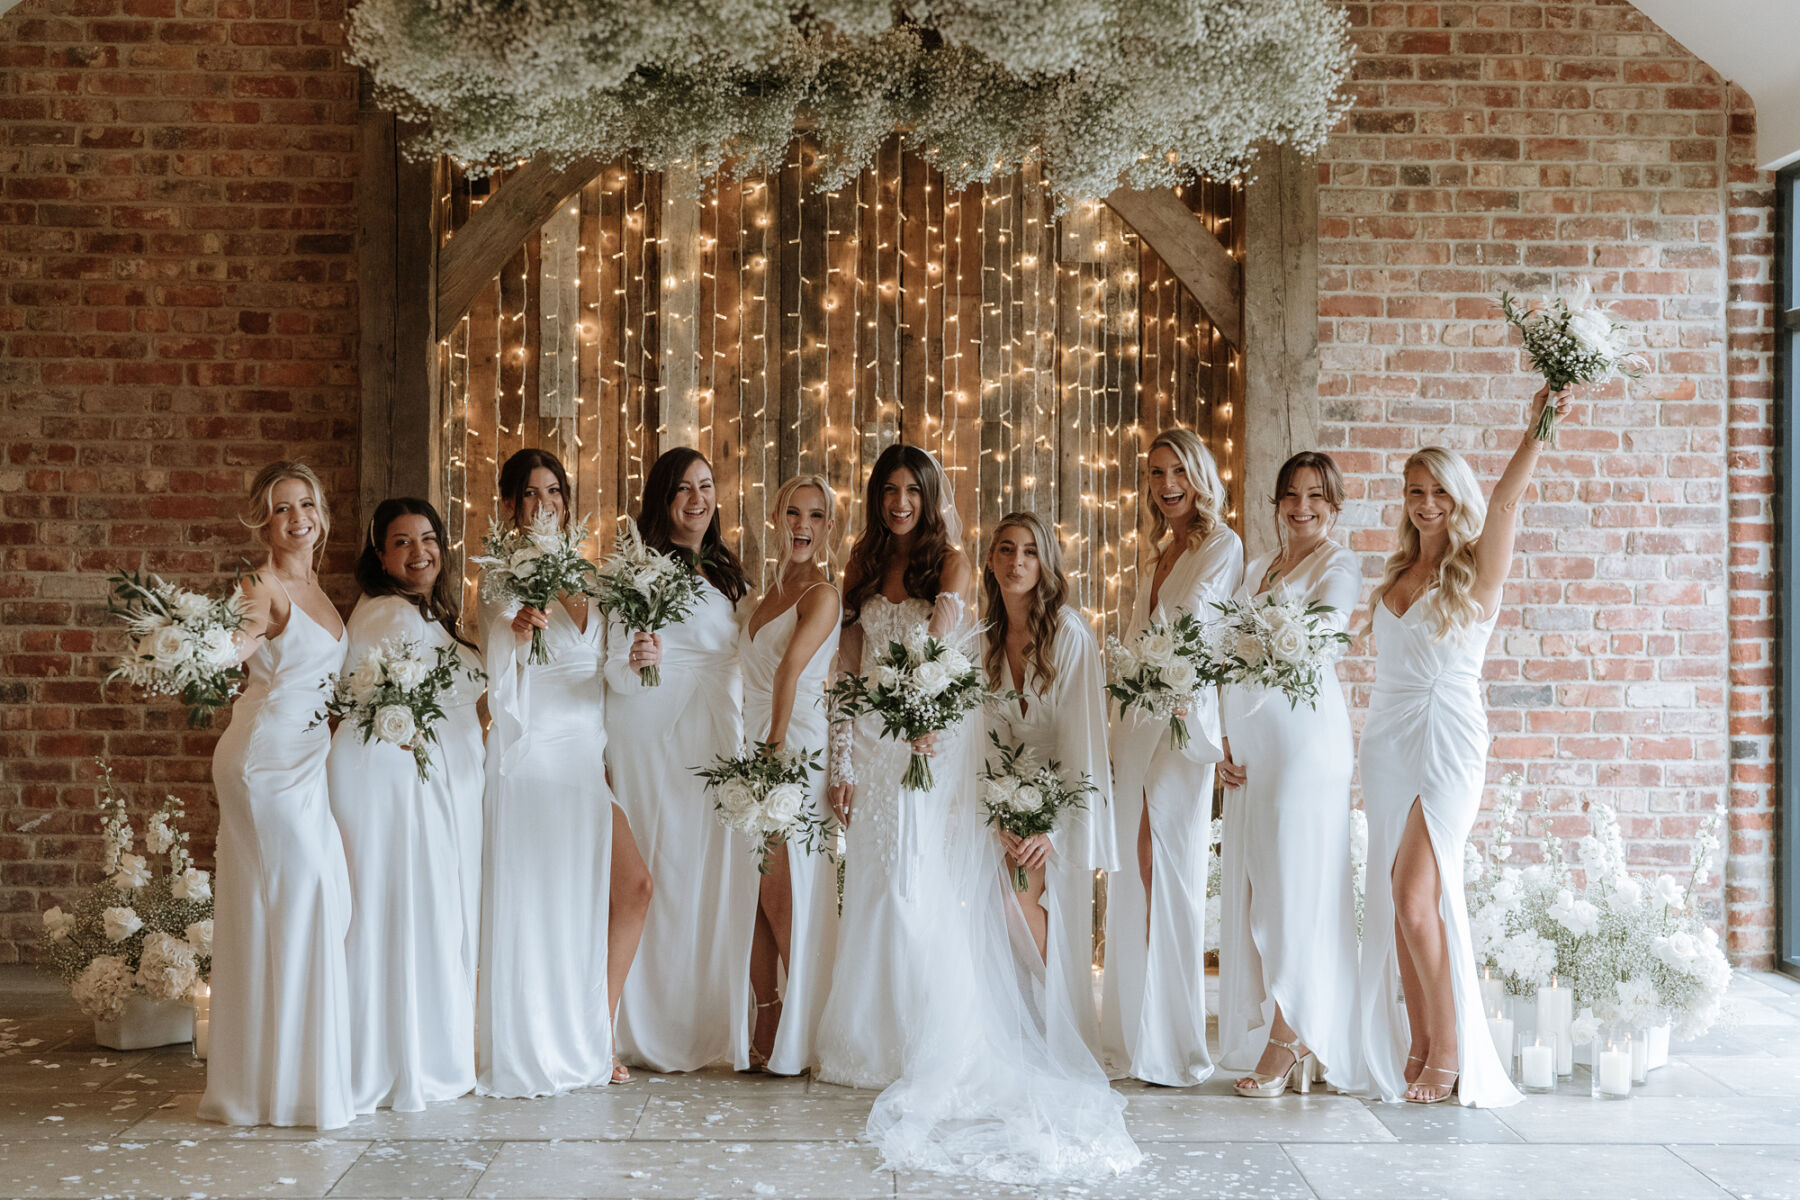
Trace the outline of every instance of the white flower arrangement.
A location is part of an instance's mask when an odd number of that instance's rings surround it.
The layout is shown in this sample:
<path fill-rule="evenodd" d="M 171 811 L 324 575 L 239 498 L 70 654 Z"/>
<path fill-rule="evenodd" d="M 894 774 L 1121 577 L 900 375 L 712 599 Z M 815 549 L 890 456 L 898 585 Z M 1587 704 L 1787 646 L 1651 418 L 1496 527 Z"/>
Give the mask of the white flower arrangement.
<path fill-rule="evenodd" d="M 759 873 L 767 874 L 769 853 L 776 844 L 795 844 L 809 854 L 828 848 L 826 817 L 813 811 L 808 802 L 812 774 L 821 769 L 819 753 L 778 749 L 768 743 L 757 743 L 732 756 L 718 755 L 711 766 L 694 771 L 713 793 L 716 818 L 720 824 L 750 839 L 759 857 Z"/>
<path fill-rule="evenodd" d="M 116 1019 L 131 995 L 142 993 L 156 1000 L 182 999 L 210 975 L 213 899 L 208 872 L 193 867 L 186 834 L 179 827 L 185 815 L 183 803 L 171 794 L 150 819 L 146 847 L 161 846 L 153 861 L 132 852 L 134 836 L 124 800 L 115 787 L 108 766 L 102 761 L 101 809 L 104 844 L 101 879 L 67 912 L 59 904 L 44 912 L 37 957 L 39 966 L 62 977 L 83 1012 L 97 1021 Z"/>
<path fill-rule="evenodd" d="M 595 595 L 601 609 L 631 632 L 653 633 L 686 619 L 701 596 L 701 576 L 692 565 L 672 555 L 659 552 L 645 545 L 635 521 L 623 517 L 613 553 L 599 568 Z M 640 682 L 647 687 L 660 686 L 660 668 L 652 664 L 639 669 Z"/>
<path fill-rule="evenodd" d="M 1209 827 L 1208 869 L 1204 921 L 1203 945 L 1212 947 L 1215 952 L 1219 950 L 1222 931 L 1222 853 L 1223 823 L 1221 818 L 1212 818 Z"/>
<path fill-rule="evenodd" d="M 437 726 L 445 716 L 442 705 L 460 671 L 471 680 L 485 679 L 485 673 L 465 663 L 457 645 L 439 646 L 431 656 L 413 639 L 387 639 L 366 650 L 348 671 L 332 675 L 324 684 L 328 691 L 324 712 L 314 717 L 313 726 L 324 722 L 327 715 L 357 727 L 365 744 L 373 739 L 411 752 L 421 782 L 429 781 L 430 748 L 438 742 Z"/>
<path fill-rule="evenodd" d="M 121 572 L 108 576 L 111 589 L 107 611 L 127 624 L 129 646 L 107 679 L 122 678 L 149 696 L 173 695 L 187 705 L 190 727 L 205 725 L 215 710 L 230 702 L 245 677 L 234 635 L 244 627 L 249 612 L 240 582 L 227 596 L 216 598 L 176 587 L 153 574 Z"/>
<path fill-rule="evenodd" d="M 1363 928 L 1366 902 L 1369 838 L 1367 815 L 1363 809 L 1353 808 L 1350 814 L 1350 850 L 1357 935 L 1360 941 Z"/>
<path fill-rule="evenodd" d="M 1230 601 L 1213 605 L 1220 612 L 1208 634 L 1214 650 L 1213 677 L 1220 682 L 1281 692 L 1295 709 L 1301 701 L 1315 707 L 1322 682 L 1331 677 L 1332 667 L 1350 642 L 1350 634 L 1332 628 L 1325 620 L 1335 609 L 1322 603 L 1304 605 L 1269 594 L 1249 601 Z"/>
<path fill-rule="evenodd" d="M 988 736 L 995 749 L 978 774 L 982 782 L 980 797 L 989 824 L 1023 839 L 1053 831 L 1060 814 L 1069 808 L 1084 808 L 1088 797 L 1097 790 L 1086 773 L 1070 778 L 1057 760 L 1041 761 L 1027 749 L 1003 743 L 996 732 L 990 731 Z M 1024 892 L 1030 884 L 1024 868 L 1014 863 L 1010 872 L 1015 892 Z"/>
<path fill-rule="evenodd" d="M 595 566 L 580 551 L 586 530 L 586 519 L 561 525 L 548 506 L 539 508 L 528 528 L 505 527 L 491 520 L 489 533 L 482 539 L 485 553 L 470 560 L 483 569 L 481 588 L 485 599 L 493 603 L 516 602 L 545 611 L 562 594 L 586 595 L 593 593 L 596 577 Z M 542 628 L 533 628 L 528 664 L 544 664 L 550 661 Z"/>
<path fill-rule="evenodd" d="M 1192 706 L 1201 690 L 1216 683 L 1214 652 L 1207 628 L 1194 614 L 1183 612 L 1171 621 L 1151 622 L 1128 644 L 1111 637 L 1106 644 L 1112 679 L 1107 686 L 1108 695 L 1117 702 L 1122 716 L 1138 710 L 1151 719 L 1168 719 L 1171 746 L 1178 750 L 1188 745 L 1191 738 L 1184 719 L 1178 713 Z"/>
<path fill-rule="evenodd" d="M 1625 330 L 1591 299 L 1589 285 L 1583 280 L 1569 299 L 1556 295 L 1546 304 L 1520 306 L 1510 294 L 1502 290 L 1499 307 L 1507 323 L 1519 329 L 1533 369 L 1542 375 L 1553 393 L 1571 386 L 1603 382 L 1616 376 L 1635 379 L 1641 376 L 1647 364 L 1639 356 L 1626 351 L 1622 343 Z M 1554 442 L 1555 408 L 1547 404 L 1532 431 L 1539 441 Z"/>
<path fill-rule="evenodd" d="M 1265 141 L 1316 151 L 1349 103 L 1343 92 L 1352 50 L 1343 9 L 1324 0 L 917 0 L 899 5 L 859 0 L 676 0 L 653 5 L 597 0 L 574 4 L 503 4 L 490 0 L 363 0 L 349 15 L 349 57 L 371 71 L 383 102 L 429 126 L 412 147 L 417 154 L 445 153 L 475 167 L 505 166 L 542 151 L 563 160 L 628 158 L 646 171 L 693 163 L 702 175 L 766 169 L 780 162 L 797 127 L 809 126 L 821 146 L 821 188 L 840 188 L 893 132 L 944 172 L 949 190 L 1037 161 L 1044 163 L 1065 200 L 1100 199 L 1119 186 L 1150 187 L 1238 174 Z"/>

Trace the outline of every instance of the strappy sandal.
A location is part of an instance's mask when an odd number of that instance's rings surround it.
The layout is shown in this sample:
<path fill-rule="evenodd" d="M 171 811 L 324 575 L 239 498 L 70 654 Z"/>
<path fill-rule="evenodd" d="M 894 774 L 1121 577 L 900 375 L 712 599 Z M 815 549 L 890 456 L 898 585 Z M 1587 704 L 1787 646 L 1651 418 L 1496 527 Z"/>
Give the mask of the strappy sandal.
<path fill-rule="evenodd" d="M 1238 1094 L 1250 1098 L 1274 1099 L 1284 1095 L 1291 1084 L 1299 1095 L 1308 1095 L 1315 1077 L 1321 1077 L 1320 1065 L 1309 1049 L 1303 1053 L 1297 1041 L 1285 1041 L 1271 1037 L 1267 1044 L 1286 1050 L 1294 1060 L 1289 1069 L 1268 1077 L 1252 1072 L 1233 1084 Z"/>
<path fill-rule="evenodd" d="M 1429 1098 L 1416 1098 L 1410 1095 L 1403 1097 L 1407 1103 L 1426 1105 L 1441 1103 L 1450 1099 L 1455 1095 L 1460 1073 L 1449 1069 L 1426 1065 L 1421 1069 L 1420 1076 L 1429 1071 L 1448 1078 L 1448 1082 L 1423 1084 L 1417 1079 L 1409 1086 L 1408 1091 L 1421 1086 L 1429 1088 L 1443 1088 L 1442 1094 Z"/>
<path fill-rule="evenodd" d="M 619 1058 L 614 1056 L 610 1079 L 611 1084 L 625 1084 L 633 1081 L 633 1077 L 628 1069 Z"/>

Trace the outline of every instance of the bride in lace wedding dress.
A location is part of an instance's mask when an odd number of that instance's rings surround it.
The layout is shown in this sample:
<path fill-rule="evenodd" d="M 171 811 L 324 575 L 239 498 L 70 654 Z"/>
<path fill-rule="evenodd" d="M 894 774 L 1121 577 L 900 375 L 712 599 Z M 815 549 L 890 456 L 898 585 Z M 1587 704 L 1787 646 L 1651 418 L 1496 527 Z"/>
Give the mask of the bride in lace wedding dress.
<path fill-rule="evenodd" d="M 933 788 L 920 792 L 900 786 L 911 746 L 880 734 L 879 722 L 866 718 L 833 734 L 831 803 L 848 830 L 846 876 L 836 969 L 819 1032 L 820 1078 L 826 1082 L 885 1089 L 875 1102 L 866 1130 L 890 1169 L 928 1169 L 1026 1185 L 1105 1178 L 1133 1168 L 1142 1158 L 1124 1128 L 1123 1105 L 1065 1012 L 1042 1005 L 1035 944 L 1010 930 L 1004 914 L 1010 901 L 1000 849 L 976 799 L 976 722 L 920 738 L 918 748 L 932 755 Z M 887 644 L 926 633 L 943 638 L 967 634 L 960 595 L 970 579 L 944 474 L 933 457 L 916 447 L 895 445 L 876 461 L 868 491 L 869 524 L 852 552 L 844 581 L 846 623 L 839 656 L 848 669 L 865 672 Z"/>

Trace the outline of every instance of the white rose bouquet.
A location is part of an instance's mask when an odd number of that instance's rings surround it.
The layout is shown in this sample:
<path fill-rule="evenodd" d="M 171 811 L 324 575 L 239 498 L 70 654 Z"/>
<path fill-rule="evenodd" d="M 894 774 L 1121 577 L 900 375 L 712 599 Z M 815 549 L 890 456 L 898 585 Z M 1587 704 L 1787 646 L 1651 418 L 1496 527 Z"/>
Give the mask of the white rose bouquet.
<path fill-rule="evenodd" d="M 209 873 L 193 867 L 186 833 L 179 828 L 185 816 L 183 801 L 171 795 L 149 819 L 143 846 L 149 855 L 133 854 L 136 839 L 125 801 L 115 788 L 107 764 L 103 761 L 99 804 L 104 847 L 101 878 L 75 904 L 72 912 L 55 905 L 42 914 L 43 929 L 37 947 L 38 966 L 63 978 L 83 1013 L 96 1020 L 116 1020 L 128 999 L 140 993 L 159 1001 L 187 998 L 210 975 L 211 933 L 214 905 Z"/>
<path fill-rule="evenodd" d="M 1171 746 L 1177 750 L 1189 745 L 1190 736 L 1184 719 L 1176 713 L 1191 706 L 1201 689 L 1216 683 L 1216 668 L 1207 629 L 1195 615 L 1185 612 L 1169 622 L 1152 622 L 1127 645 L 1109 637 L 1107 646 L 1112 678 L 1106 692 L 1118 703 L 1121 716 L 1138 709 L 1152 718 L 1168 718 Z"/>
<path fill-rule="evenodd" d="M 718 755 L 711 766 L 694 770 L 714 795 L 715 814 L 720 824 L 751 839 L 759 856 L 759 873 L 768 873 L 768 855 L 774 844 L 797 843 L 810 855 L 826 844 L 827 820 L 808 805 L 811 776 L 821 768 L 819 754 L 777 749 L 768 743 L 757 743 L 732 756 Z"/>
<path fill-rule="evenodd" d="M 548 507 L 540 508 L 528 528 L 503 527 L 494 521 L 483 541 L 484 554 L 471 560 L 483 569 L 483 597 L 491 602 L 515 601 L 544 611 L 563 593 L 585 595 L 594 593 L 597 569 L 582 555 L 581 546 L 586 534 L 586 520 L 574 521 L 563 527 Z M 550 661 L 542 630 L 534 627 L 528 663 L 541 665 Z"/>
<path fill-rule="evenodd" d="M 1588 285 L 1584 281 L 1570 299 L 1555 296 L 1548 305 L 1520 306 L 1510 294 L 1502 290 L 1499 306 L 1507 323 L 1519 329 L 1534 370 L 1542 375 L 1553 393 L 1574 385 L 1603 382 L 1617 375 L 1633 379 L 1640 377 L 1646 365 L 1639 356 L 1625 352 L 1620 341 L 1625 328 L 1613 322 L 1608 314 L 1592 302 Z M 1554 442 L 1555 410 L 1547 404 L 1532 433 L 1539 441 Z"/>
<path fill-rule="evenodd" d="M 1281 691 L 1295 708 L 1302 700 L 1315 707 L 1319 689 L 1350 640 L 1349 634 L 1330 627 L 1325 617 L 1336 610 L 1322 603 L 1304 606 L 1294 601 L 1283 601 L 1271 593 L 1249 601 L 1231 601 L 1214 605 L 1221 612 L 1212 629 L 1215 650 L 1214 675 L 1221 682 Z"/>
<path fill-rule="evenodd" d="M 234 636 L 245 624 L 249 611 L 239 586 L 220 599 L 174 586 L 154 574 L 118 572 L 108 577 L 112 588 L 107 610 L 128 625 L 129 647 L 107 679 L 123 678 L 149 695 L 176 695 L 187 705 L 190 727 L 203 726 L 215 710 L 230 702 L 245 677 Z"/>
<path fill-rule="evenodd" d="M 314 717 L 313 727 L 323 722 L 327 716 L 355 724 L 366 744 L 371 738 L 412 752 L 421 783 L 429 780 L 430 747 L 438 741 L 436 728 L 444 715 L 442 703 L 460 671 L 472 680 L 485 679 L 484 671 L 467 665 L 455 645 L 440 646 L 431 655 L 412 639 L 387 639 L 365 651 L 348 671 L 332 675 L 326 682 L 325 711 Z"/>
<path fill-rule="evenodd" d="M 989 689 L 977 664 L 957 645 L 922 633 L 906 642 L 890 641 L 888 649 L 875 659 L 871 676 L 846 675 L 827 690 L 835 710 L 834 719 L 851 719 L 868 712 L 880 715 L 884 736 L 909 743 L 926 734 L 945 730 L 976 709 L 1017 694 Z M 913 752 L 901 783 L 910 790 L 929 790 L 934 782 L 927 755 Z"/>
<path fill-rule="evenodd" d="M 989 757 L 979 774 L 982 781 L 981 802 L 987 814 L 987 823 L 1023 839 L 1053 831 L 1058 817 L 1065 809 L 1085 807 L 1088 796 L 1097 790 L 1087 774 L 1070 779 L 1056 759 L 1042 762 L 1024 748 L 1003 743 L 996 732 L 988 732 L 996 753 Z M 1024 867 L 1014 864 L 1011 872 L 1014 891 L 1022 892 L 1030 885 Z"/>
<path fill-rule="evenodd" d="M 649 548 L 643 542 L 636 523 L 626 518 L 616 540 L 614 553 L 599 567 L 597 595 L 600 607 L 632 632 L 654 633 L 686 618 L 700 597 L 701 576 L 691 565 L 673 556 Z M 660 686 L 660 667 L 653 665 L 640 668 L 639 676 L 643 687 Z"/>

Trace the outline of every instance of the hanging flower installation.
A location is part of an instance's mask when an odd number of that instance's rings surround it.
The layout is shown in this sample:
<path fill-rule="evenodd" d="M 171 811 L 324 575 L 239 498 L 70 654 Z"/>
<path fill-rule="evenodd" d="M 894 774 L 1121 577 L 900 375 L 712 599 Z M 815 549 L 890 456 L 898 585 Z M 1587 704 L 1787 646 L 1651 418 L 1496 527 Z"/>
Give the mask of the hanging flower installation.
<path fill-rule="evenodd" d="M 370 69 L 384 102 L 427 127 L 412 145 L 416 153 L 445 153 L 475 169 L 506 165 L 544 151 L 561 160 L 623 157 L 650 171 L 691 164 L 701 177 L 772 169 L 798 128 L 810 131 L 821 147 L 821 187 L 840 187 L 869 163 L 885 137 L 895 132 L 957 187 L 1041 160 L 1064 201 L 1103 197 L 1119 185 L 1149 187 L 1238 174 L 1264 140 L 1315 151 L 1348 103 L 1341 91 L 1351 57 L 1346 18 L 1329 0 L 819 0 L 362 0 L 350 18 L 351 58 Z"/>

